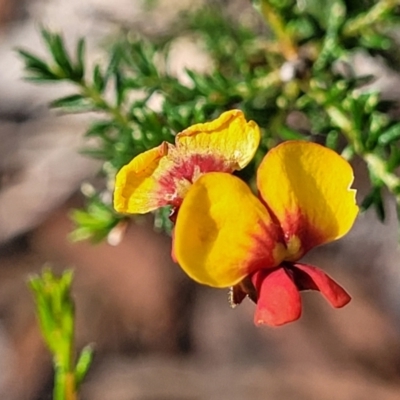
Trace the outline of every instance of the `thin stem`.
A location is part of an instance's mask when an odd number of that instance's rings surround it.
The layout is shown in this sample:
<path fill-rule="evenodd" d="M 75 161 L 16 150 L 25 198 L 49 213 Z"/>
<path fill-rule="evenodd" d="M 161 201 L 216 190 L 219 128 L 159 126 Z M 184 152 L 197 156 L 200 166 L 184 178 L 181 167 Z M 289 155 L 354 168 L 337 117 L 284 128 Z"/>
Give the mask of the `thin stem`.
<path fill-rule="evenodd" d="M 324 91 L 317 89 L 308 91 L 309 96 L 312 97 L 315 102 L 325 109 L 333 124 L 340 129 L 347 140 L 353 147 L 355 152 L 360 155 L 363 153 L 364 149 L 362 143 L 360 139 L 360 135 L 357 128 L 349 117 L 339 106 L 332 104 L 327 104 L 326 94 Z"/>
<path fill-rule="evenodd" d="M 83 378 L 90 364 L 91 358 L 91 353 L 86 351 L 85 356 L 89 355 L 79 367 L 79 379 L 77 376 L 75 368 L 75 343 L 74 327 L 75 317 L 73 301 L 70 294 L 72 279 L 72 271 L 65 271 L 60 278 L 55 277 L 50 270 L 45 269 L 41 276 L 31 277 L 30 285 L 35 297 L 36 307 L 39 323 L 43 337 L 52 355 L 55 375 L 54 379 L 53 400 L 78 400 L 78 380 Z"/>
<path fill-rule="evenodd" d="M 76 381 L 75 376 L 73 372 L 67 372 L 64 377 L 65 381 L 65 394 L 66 400 L 78 400 L 78 398 L 76 390 Z"/>
<path fill-rule="evenodd" d="M 59 368 L 55 367 L 55 371 L 53 395 L 53 400 L 66 400 L 65 397 L 65 386 L 63 376 L 63 372 L 61 368 Z"/>
<path fill-rule="evenodd" d="M 68 80 L 72 83 L 80 87 L 82 94 L 87 97 L 91 99 L 95 105 L 111 114 L 117 122 L 119 122 L 122 126 L 127 127 L 129 126 L 129 122 L 125 116 L 121 112 L 119 108 L 110 104 L 104 99 L 99 91 L 92 87 L 87 84 L 83 78 L 79 80 L 71 80 L 64 72 L 60 67 L 56 66 L 53 69 L 53 73 L 61 80 Z"/>
<path fill-rule="evenodd" d="M 325 108 L 329 116 L 336 126 L 341 129 L 342 132 L 347 139 L 349 143 L 353 146 L 355 152 L 360 155 L 363 153 L 363 147 L 361 142 L 359 139 L 359 134 L 356 128 L 352 122 L 348 117 L 345 112 L 344 112 L 339 108 L 333 105 L 330 105 Z"/>
<path fill-rule="evenodd" d="M 292 61 L 298 58 L 298 50 L 286 28 L 284 22 L 281 17 L 271 6 L 267 0 L 261 0 L 261 12 L 264 18 L 268 23 L 271 29 L 272 29 L 281 45 L 281 53 L 288 61 Z"/>
<path fill-rule="evenodd" d="M 60 367 L 55 369 L 54 393 L 53 391 L 54 400 L 78 400 L 76 388 L 76 383 L 74 373 L 70 371 L 68 371 L 64 368 Z"/>
<path fill-rule="evenodd" d="M 76 379 L 73 368 L 74 364 L 74 336 L 73 325 L 71 331 L 66 330 L 64 325 L 64 330 L 56 331 L 56 333 L 59 333 L 57 341 L 58 345 L 53 354 L 55 370 L 54 395 L 54 400 L 78 400 Z M 63 326 L 63 321 L 60 321 L 60 326 Z M 66 318 L 65 314 L 62 318 Z"/>
<path fill-rule="evenodd" d="M 85 82 L 81 82 L 80 84 L 83 94 L 88 97 L 100 108 L 110 113 L 114 118 L 118 122 L 125 127 L 129 127 L 129 122 L 125 116 L 121 112 L 119 108 L 111 105 L 104 99 L 98 91 L 91 87 L 87 86 Z"/>
<path fill-rule="evenodd" d="M 346 36 L 353 36 L 357 35 L 366 27 L 368 27 L 383 19 L 384 16 L 397 6 L 400 5 L 400 0 L 381 0 L 376 4 L 368 11 L 351 20 L 346 23 L 343 30 L 343 34 Z"/>

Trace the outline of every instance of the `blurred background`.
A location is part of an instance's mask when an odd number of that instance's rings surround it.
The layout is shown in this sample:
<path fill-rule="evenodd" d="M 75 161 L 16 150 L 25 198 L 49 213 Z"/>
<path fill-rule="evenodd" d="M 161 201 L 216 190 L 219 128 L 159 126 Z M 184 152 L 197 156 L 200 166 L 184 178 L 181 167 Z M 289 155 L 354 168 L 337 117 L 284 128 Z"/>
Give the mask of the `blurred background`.
<path fill-rule="evenodd" d="M 99 164 L 79 153 L 90 115 L 64 116 L 48 110 L 48 102 L 69 89 L 61 85 L 37 86 L 23 80 L 23 66 L 14 49 L 20 47 L 42 52 L 38 31 L 40 24 L 62 32 L 71 45 L 81 36 L 87 37 L 90 59 L 102 60 L 102 43 L 123 25 L 148 32 L 169 29 L 174 16 L 181 8 L 202 6 L 199 1 L 161 1 L 150 11 L 138 0 L 51 0 L 0 0 L 0 398 L 6 400 L 51 400 L 52 376 L 51 361 L 36 324 L 32 297 L 27 288 L 27 278 L 48 263 L 57 271 L 72 267 L 75 272 L 74 290 L 77 312 L 77 348 L 93 342 L 95 349 L 95 360 L 82 391 L 82 400 L 166 400 L 317 399 L 400 399 L 400 272 L 396 207 L 390 196 L 386 197 L 387 220 L 380 223 L 372 210 L 361 216 L 347 238 L 309 253 L 307 261 L 324 268 L 353 294 L 353 301 L 341 311 L 334 310 L 316 293 L 303 293 L 304 306 L 301 321 L 279 328 L 253 327 L 254 305 L 247 301 L 234 310 L 229 308 L 227 291 L 202 287 L 190 281 L 170 259 L 170 238 L 154 231 L 150 216 L 130 225 L 120 245 L 72 243 L 66 237 L 73 227 L 68 215 L 71 208 L 83 204 L 80 189 L 83 182 L 95 182 Z M 359 57 L 354 66 L 364 73 L 379 75 L 381 88 L 392 100 L 400 91 L 400 76 L 374 59 Z M 177 73 L 185 67 L 207 69 L 208 59 L 189 41 L 180 41 L 176 47 L 173 63 Z M 368 190 L 365 169 L 355 162 L 356 184 L 361 199 Z M 243 12 L 252 7 L 246 0 L 227 2 L 228 12 Z"/>

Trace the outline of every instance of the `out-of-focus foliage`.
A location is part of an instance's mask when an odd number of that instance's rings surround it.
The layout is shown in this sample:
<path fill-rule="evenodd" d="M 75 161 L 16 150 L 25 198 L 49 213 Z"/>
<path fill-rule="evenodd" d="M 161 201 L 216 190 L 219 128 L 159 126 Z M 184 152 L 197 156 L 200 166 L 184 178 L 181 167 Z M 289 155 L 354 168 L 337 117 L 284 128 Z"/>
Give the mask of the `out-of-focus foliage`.
<path fill-rule="evenodd" d="M 31 278 L 29 284 L 34 295 L 38 320 L 41 331 L 46 344 L 52 355 L 54 368 L 55 377 L 53 395 L 53 400 L 76 400 L 79 387 L 86 375 L 90 366 L 93 356 L 93 351 L 90 346 L 84 347 L 75 363 L 75 313 L 74 304 L 71 297 L 72 271 L 65 271 L 61 277 L 56 277 L 48 268 L 43 270 L 42 274 Z"/>
<path fill-rule="evenodd" d="M 364 208 L 375 207 L 379 215 L 384 218 L 381 192 L 386 186 L 400 205 L 400 180 L 395 171 L 400 165 L 400 123 L 388 113 L 392 104 L 382 101 L 379 92 L 365 89 L 371 78 L 357 76 L 352 67 L 352 56 L 362 48 L 373 56 L 378 54 L 390 63 L 395 62 L 395 44 L 391 36 L 391 29 L 399 24 L 399 0 L 361 1 L 327 0 L 322 3 L 317 0 L 259 0 L 252 2 L 260 14 L 252 14 L 246 23 L 237 18 L 228 17 L 222 6 L 210 1 L 194 12 L 181 15 L 170 32 L 149 38 L 133 31 L 122 32 L 108 47 L 108 63 L 95 65 L 90 71 L 86 65 L 84 40 L 77 42 L 75 54 L 67 54 L 62 36 L 43 29 L 42 35 L 48 49 L 48 58 L 42 59 L 26 50 L 19 50 L 25 62 L 28 78 L 38 83 L 68 81 L 73 85 L 72 95 L 54 101 L 51 105 L 69 113 L 93 111 L 99 113 L 85 135 L 97 139 L 97 145 L 84 150 L 86 154 L 105 161 L 102 171 L 109 188 L 117 170 L 137 154 L 166 140 L 171 142 L 175 134 L 192 124 L 209 120 L 227 109 L 240 108 L 263 129 L 262 146 L 253 162 L 240 175 L 251 182 L 258 162 L 269 148 L 281 140 L 296 139 L 317 141 L 338 151 L 348 160 L 356 156 L 364 160 L 369 172 L 372 190 L 363 203 Z M 184 84 L 169 72 L 168 64 L 171 44 L 176 38 L 187 35 L 193 36 L 212 59 L 213 67 L 207 74 L 186 70 L 190 84 Z M 90 196 L 86 211 L 77 211 L 72 215 L 78 227 L 74 235 L 76 239 L 92 238 L 101 239 L 123 218 L 113 212 L 110 205 L 102 203 L 99 196 Z M 158 228 L 169 229 L 168 210 L 162 210 L 155 216 Z M 156 97 L 160 102 L 159 108 L 150 107 Z"/>

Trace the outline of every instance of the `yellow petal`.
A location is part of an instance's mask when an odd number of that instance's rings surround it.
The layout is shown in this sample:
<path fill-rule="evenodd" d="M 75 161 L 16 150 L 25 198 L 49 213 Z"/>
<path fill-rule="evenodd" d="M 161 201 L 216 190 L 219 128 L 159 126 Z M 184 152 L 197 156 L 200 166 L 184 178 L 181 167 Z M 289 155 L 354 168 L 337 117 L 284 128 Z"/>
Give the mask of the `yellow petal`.
<path fill-rule="evenodd" d="M 211 122 L 194 125 L 179 133 L 176 137 L 176 145 L 180 152 L 203 154 L 208 154 L 220 157 L 229 164 L 231 172 L 245 167 L 252 159 L 258 147 L 260 139 L 260 129 L 254 121 L 247 122 L 242 111 L 238 110 L 232 110 L 222 114 L 219 118 Z"/>
<path fill-rule="evenodd" d="M 121 213 L 146 213 L 167 204 L 161 193 L 159 193 L 157 180 L 154 176 L 155 172 L 158 167 L 161 160 L 165 157 L 168 152 L 168 144 L 165 142 L 159 146 L 144 152 L 135 157 L 117 173 L 114 194 L 114 208 Z"/>
<path fill-rule="evenodd" d="M 227 173 L 213 172 L 204 175 L 197 180 L 189 190 L 178 213 L 174 235 L 174 253 L 177 260 L 186 273 L 197 282 L 216 287 L 229 287 L 239 282 L 250 273 L 262 267 L 267 268 L 277 266 L 282 260 L 286 252 L 281 234 L 280 227 L 273 223 L 267 210 L 261 202 L 252 194 L 248 186 L 238 178 Z"/>
<path fill-rule="evenodd" d="M 312 247 L 335 240 L 346 234 L 352 226 L 358 213 L 358 208 L 355 202 L 355 190 L 350 189 L 353 179 L 353 172 L 349 163 L 333 151 L 317 144 L 300 141 L 288 141 L 278 146 L 267 153 L 259 168 L 257 176 L 257 184 L 262 197 L 279 221 L 284 232 L 289 254 L 285 259 L 292 261 L 297 259 Z"/>

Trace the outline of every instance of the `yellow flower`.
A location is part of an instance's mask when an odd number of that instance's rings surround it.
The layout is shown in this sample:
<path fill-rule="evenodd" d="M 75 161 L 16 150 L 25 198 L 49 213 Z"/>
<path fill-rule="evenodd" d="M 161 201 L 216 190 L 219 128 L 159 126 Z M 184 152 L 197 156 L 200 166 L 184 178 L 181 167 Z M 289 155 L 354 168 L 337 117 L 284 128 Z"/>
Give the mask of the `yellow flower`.
<path fill-rule="evenodd" d="M 350 301 L 350 297 L 345 290 L 320 269 L 297 262 L 311 248 L 339 239 L 350 230 L 359 210 L 355 202 L 355 191 L 350 188 L 353 181 L 353 172 L 349 164 L 335 152 L 317 144 L 300 141 L 288 141 L 271 150 L 265 157 L 257 171 L 258 198 L 253 194 L 247 185 L 231 173 L 246 166 L 254 155 L 260 140 L 260 132 L 256 123 L 246 121 L 241 111 L 234 110 L 225 113 L 212 122 L 192 126 L 176 136 L 175 145 L 164 142 L 159 146 L 137 156 L 117 173 L 114 200 L 114 208 L 121 213 L 145 213 L 166 205 L 172 205 L 177 212 L 173 244 L 173 257 L 190 277 L 200 283 L 220 288 L 233 286 L 233 303 L 240 303 L 246 295 L 256 302 L 255 324 L 281 325 L 299 318 L 301 314 L 301 299 L 299 291 L 307 289 L 319 290 L 334 307 L 342 307 Z"/>
<path fill-rule="evenodd" d="M 296 263 L 310 248 L 338 239 L 346 234 L 352 226 L 359 209 L 355 202 L 355 191 L 349 188 L 353 181 L 353 173 L 349 164 L 335 152 L 317 144 L 299 141 L 288 141 L 271 150 L 265 157 L 258 170 L 257 181 L 260 199 L 254 196 L 247 185 L 235 176 L 220 172 L 205 174 L 192 185 L 180 207 L 175 228 L 174 252 L 176 259 L 188 275 L 199 283 L 221 288 L 237 285 L 234 290 L 234 299 L 238 304 L 247 293 L 257 302 L 255 324 L 281 325 L 299 318 L 301 313 L 299 290 L 310 289 L 320 290 L 334 307 L 342 307 L 350 301 L 350 296 L 326 274 L 312 266 Z"/>
<path fill-rule="evenodd" d="M 242 112 L 238 110 L 234 110 L 223 113 L 218 119 L 207 123 L 196 124 L 177 134 L 174 145 L 164 142 L 159 146 L 140 154 L 118 172 L 116 179 L 114 198 L 114 207 L 118 212 L 131 214 L 146 213 L 166 205 L 179 206 L 193 183 L 206 173 L 216 171 L 229 173 L 244 168 L 252 159 L 257 149 L 260 139 L 260 132 L 258 126 L 252 121 L 247 122 Z"/>

